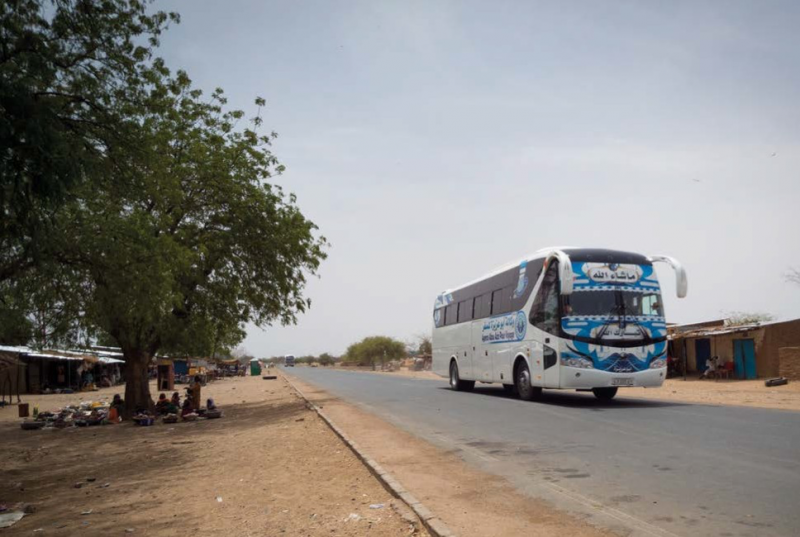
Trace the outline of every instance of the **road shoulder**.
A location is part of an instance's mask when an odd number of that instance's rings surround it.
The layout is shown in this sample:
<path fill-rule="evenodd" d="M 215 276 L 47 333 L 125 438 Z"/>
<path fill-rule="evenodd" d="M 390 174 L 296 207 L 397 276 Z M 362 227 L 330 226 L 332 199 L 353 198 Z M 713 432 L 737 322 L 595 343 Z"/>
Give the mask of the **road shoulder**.
<path fill-rule="evenodd" d="M 372 414 L 339 399 L 309 383 L 303 381 L 289 373 L 291 379 L 315 405 L 319 407 L 367 453 L 398 480 L 408 490 L 439 517 L 455 533 L 462 537 L 522 534 L 537 536 L 568 534 L 572 537 L 587 537 L 614 535 L 610 531 L 594 527 L 574 516 L 556 509 L 546 501 L 534 499 L 519 492 L 505 480 L 478 470 L 467 464 L 453 451 L 447 452 L 396 427 Z"/>

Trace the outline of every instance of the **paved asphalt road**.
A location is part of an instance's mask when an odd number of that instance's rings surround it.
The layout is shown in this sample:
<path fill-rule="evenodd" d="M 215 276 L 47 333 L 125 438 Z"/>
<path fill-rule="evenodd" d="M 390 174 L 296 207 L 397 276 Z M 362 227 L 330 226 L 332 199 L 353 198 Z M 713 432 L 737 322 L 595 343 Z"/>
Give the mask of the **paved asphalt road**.
<path fill-rule="evenodd" d="M 625 527 L 634 535 L 712 535 L 725 536 L 800 535 L 800 412 L 724 407 L 626 399 L 602 403 L 589 394 L 545 390 L 546 401 L 532 404 L 504 395 L 500 387 L 478 385 L 473 393 L 452 392 L 444 382 L 370 374 L 298 367 L 287 372 L 369 410 L 408 431 L 443 448 L 455 450 L 469 463 L 508 479 L 523 492 L 553 501 L 556 505 L 591 516 L 591 520 L 618 529 Z"/>

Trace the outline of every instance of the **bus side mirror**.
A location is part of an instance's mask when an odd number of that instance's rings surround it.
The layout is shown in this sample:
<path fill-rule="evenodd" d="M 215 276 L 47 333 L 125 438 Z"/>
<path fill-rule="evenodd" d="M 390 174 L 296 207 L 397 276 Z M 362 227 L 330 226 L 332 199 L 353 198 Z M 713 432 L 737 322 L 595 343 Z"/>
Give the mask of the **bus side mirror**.
<path fill-rule="evenodd" d="M 685 298 L 688 293 L 688 279 L 686 271 L 682 264 L 674 258 L 667 256 L 656 255 L 650 257 L 651 262 L 662 262 L 671 266 L 676 274 L 676 293 L 679 298 Z"/>

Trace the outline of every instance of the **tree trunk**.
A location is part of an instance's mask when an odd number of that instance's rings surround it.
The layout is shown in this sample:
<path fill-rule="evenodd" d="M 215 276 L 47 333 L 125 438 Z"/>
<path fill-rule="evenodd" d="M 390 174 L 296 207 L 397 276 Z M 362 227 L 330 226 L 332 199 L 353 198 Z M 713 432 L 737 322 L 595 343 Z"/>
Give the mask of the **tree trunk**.
<path fill-rule="evenodd" d="M 138 409 L 146 409 L 152 411 L 154 408 L 154 403 L 150 397 L 148 367 L 152 357 L 147 353 L 143 351 L 124 351 L 125 365 L 125 378 L 126 382 L 125 395 L 125 410 L 123 414 L 123 418 L 130 419 Z"/>

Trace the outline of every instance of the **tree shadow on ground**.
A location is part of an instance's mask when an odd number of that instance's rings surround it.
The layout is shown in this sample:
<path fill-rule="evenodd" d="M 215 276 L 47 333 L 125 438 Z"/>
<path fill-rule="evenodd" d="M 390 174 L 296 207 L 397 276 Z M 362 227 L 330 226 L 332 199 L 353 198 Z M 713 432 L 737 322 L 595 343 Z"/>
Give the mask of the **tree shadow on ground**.
<path fill-rule="evenodd" d="M 227 405 L 221 419 L 140 427 L 129 423 L 116 425 L 54 430 L 24 431 L 15 423 L 0 423 L 0 460 L 3 464 L 0 468 L 0 504 L 31 503 L 36 511 L 5 531 L 3 535 L 22 535 L 41 527 L 46 535 L 101 535 L 124 534 L 125 528 L 119 526 L 118 519 L 124 515 L 127 524 L 150 533 L 175 532 L 175 519 L 152 520 L 152 509 L 175 499 L 158 495 L 153 491 L 160 482 L 180 482 L 188 465 L 198 463 L 196 449 L 212 439 L 217 443 L 222 436 L 227 441 L 236 442 L 237 437 L 255 428 L 274 426 L 278 434 L 282 422 L 290 422 L 309 415 L 304 400 L 284 397 L 255 402 Z M 223 451 L 215 460 L 203 461 L 199 464 L 219 464 L 226 457 Z M 180 505 L 176 504 L 174 517 L 180 516 Z M 190 533 L 190 522 L 180 534 Z"/>

